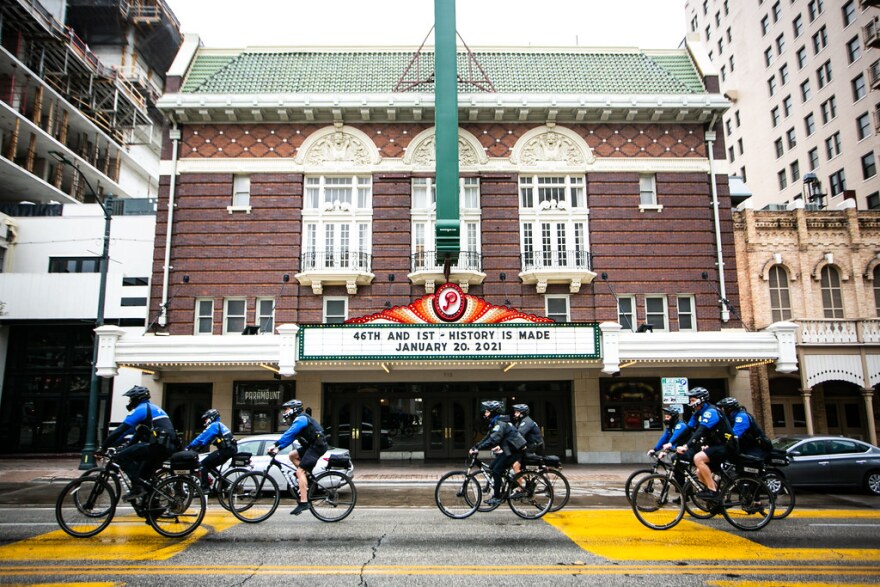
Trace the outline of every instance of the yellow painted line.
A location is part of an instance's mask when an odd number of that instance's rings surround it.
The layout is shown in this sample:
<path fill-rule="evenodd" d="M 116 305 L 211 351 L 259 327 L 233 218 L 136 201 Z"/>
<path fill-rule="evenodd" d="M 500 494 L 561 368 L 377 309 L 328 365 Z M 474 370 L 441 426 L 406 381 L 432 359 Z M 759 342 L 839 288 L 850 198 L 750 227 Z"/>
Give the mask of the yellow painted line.
<path fill-rule="evenodd" d="M 141 518 L 135 515 L 117 516 L 104 531 L 91 538 L 79 538 L 73 537 L 60 530 L 23 540 L 0 547 L 0 560 L 9 561 L 35 560 L 48 561 L 101 560 L 161 561 L 173 557 L 210 532 L 220 532 L 241 522 L 225 511 L 216 513 L 208 512 L 199 528 L 185 538 L 166 538 L 160 535 Z"/>
<path fill-rule="evenodd" d="M 839 548 L 772 548 L 754 542 L 738 534 L 719 530 L 685 519 L 672 529 L 661 531 L 651 530 L 639 522 L 630 510 L 572 510 L 545 515 L 542 519 L 557 529 L 584 550 L 608 559 L 617 560 L 666 561 L 678 558 L 705 561 L 749 560 L 754 561 L 825 561 L 880 562 L 880 548 L 845 549 Z"/>
<path fill-rule="evenodd" d="M 122 582 L 66 582 L 64 583 L 42 583 L 28 584 L 32 587 L 121 587 L 126 584 Z"/>
<path fill-rule="evenodd" d="M 705 584 L 712 587 L 778 587 L 780 581 L 710 581 Z M 852 587 L 853 583 L 845 583 L 837 582 L 833 583 L 823 582 L 795 582 L 785 581 L 785 587 L 840 587 L 844 585 Z"/>
<path fill-rule="evenodd" d="M 804 510 L 795 508 L 789 516 L 793 518 L 832 518 L 875 519 L 880 520 L 880 511 L 876 510 L 824 510 L 820 509 L 816 510 Z"/>
<path fill-rule="evenodd" d="M 17 576 L 22 577 L 42 575 L 79 576 L 114 574 L 118 576 L 133 575 L 193 576 L 272 575 L 356 576 L 365 575 L 379 576 L 400 575 L 450 576 L 573 575 L 679 575 L 683 573 L 709 575 L 727 574 L 769 576 L 773 577 L 799 575 L 846 577 L 880 577 L 880 569 L 874 566 L 780 565 L 707 565 L 695 564 L 684 567 L 677 565 L 629 565 L 625 564 L 603 565 L 572 564 L 568 565 L 459 566 L 379 565 L 312 566 L 298 565 L 253 566 L 241 565 L 152 565 L 103 565 L 23 567 L 0 567 L 0 576 Z M 778 579 L 773 585 L 779 585 Z"/>

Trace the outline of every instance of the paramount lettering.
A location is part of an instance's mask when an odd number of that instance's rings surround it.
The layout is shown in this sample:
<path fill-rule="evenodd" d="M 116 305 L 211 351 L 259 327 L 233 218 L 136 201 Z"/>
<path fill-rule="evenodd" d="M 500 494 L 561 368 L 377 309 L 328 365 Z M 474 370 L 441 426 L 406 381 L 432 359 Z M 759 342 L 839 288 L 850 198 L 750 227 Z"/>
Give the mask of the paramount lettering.
<path fill-rule="evenodd" d="M 439 343 L 411 342 L 413 343 L 406 342 L 397 344 L 396 352 L 446 352 L 447 343 Z"/>

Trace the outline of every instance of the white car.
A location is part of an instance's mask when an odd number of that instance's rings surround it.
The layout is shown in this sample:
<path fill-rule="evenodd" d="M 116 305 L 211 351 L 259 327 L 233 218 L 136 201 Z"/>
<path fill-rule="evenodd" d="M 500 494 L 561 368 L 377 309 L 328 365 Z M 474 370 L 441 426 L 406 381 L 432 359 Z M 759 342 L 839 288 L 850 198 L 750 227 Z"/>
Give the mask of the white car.
<path fill-rule="evenodd" d="M 251 469 L 264 471 L 272 458 L 266 453 L 282 435 L 281 433 L 250 436 L 238 439 L 238 453 L 251 453 Z M 339 468 L 335 469 L 349 477 L 353 477 L 354 466 L 348 449 L 330 447 L 319 460 L 311 473 L 316 476 L 325 471 L 328 467 L 330 456 L 342 457 L 348 460 L 348 467 L 344 469 Z M 288 480 L 277 467 L 272 467 L 270 475 L 277 483 L 281 491 L 290 490 Z M 295 442 L 279 452 L 276 459 L 286 463 L 290 463 L 288 455 L 290 451 L 297 443 Z M 231 466 L 231 459 L 220 470 L 224 472 Z"/>

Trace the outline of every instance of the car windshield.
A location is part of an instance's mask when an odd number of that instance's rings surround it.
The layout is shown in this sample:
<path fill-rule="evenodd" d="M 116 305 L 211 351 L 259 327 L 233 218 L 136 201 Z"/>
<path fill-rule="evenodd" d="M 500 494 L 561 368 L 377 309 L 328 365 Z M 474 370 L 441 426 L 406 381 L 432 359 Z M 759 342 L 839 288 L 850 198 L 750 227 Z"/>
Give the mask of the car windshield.
<path fill-rule="evenodd" d="M 778 437 L 774 439 L 773 438 L 772 443 L 774 448 L 782 450 L 786 450 L 801 440 L 803 439 L 788 437 Z"/>

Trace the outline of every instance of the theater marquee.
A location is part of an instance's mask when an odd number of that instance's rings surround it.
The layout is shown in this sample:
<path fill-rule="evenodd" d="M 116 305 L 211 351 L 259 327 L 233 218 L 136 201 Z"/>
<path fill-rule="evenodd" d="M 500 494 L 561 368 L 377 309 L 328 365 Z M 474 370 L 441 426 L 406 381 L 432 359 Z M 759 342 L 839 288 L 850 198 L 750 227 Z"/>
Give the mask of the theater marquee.
<path fill-rule="evenodd" d="M 494 306 L 479 298 L 465 294 L 454 284 L 446 283 L 434 294 L 425 296 L 405 307 L 396 307 L 374 315 L 352 319 L 343 324 L 302 325 L 299 334 L 299 360 L 431 360 L 444 359 L 459 360 L 600 359 L 598 326 L 594 323 L 556 323 L 547 318 L 523 313 L 504 306 Z"/>

